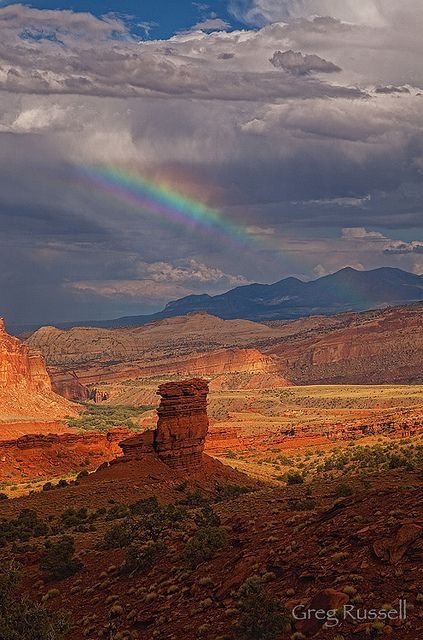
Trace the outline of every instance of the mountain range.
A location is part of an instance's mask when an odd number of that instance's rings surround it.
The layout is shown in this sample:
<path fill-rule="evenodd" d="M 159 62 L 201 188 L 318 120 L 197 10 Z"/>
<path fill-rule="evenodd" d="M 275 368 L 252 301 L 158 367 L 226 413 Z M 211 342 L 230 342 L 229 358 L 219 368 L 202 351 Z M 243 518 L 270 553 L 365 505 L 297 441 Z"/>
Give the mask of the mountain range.
<path fill-rule="evenodd" d="M 395 268 L 385 267 L 367 271 L 361 271 L 348 267 L 337 272 L 306 283 L 295 277 L 283 279 L 273 284 L 252 284 L 236 287 L 223 294 L 212 296 L 205 294 L 188 296 L 168 303 L 163 310 L 154 314 L 130 316 L 104 321 L 90 321 L 56 324 L 60 328 L 70 328 L 74 326 L 86 326 L 106 328 L 138 326 L 159 320 L 180 316 L 194 312 L 206 312 L 223 319 L 247 319 L 257 321 L 290 320 L 316 315 L 328 316 L 351 311 L 363 311 L 423 301 L 423 275 L 417 275 Z M 11 327 L 12 332 L 18 334 L 39 327 Z"/>

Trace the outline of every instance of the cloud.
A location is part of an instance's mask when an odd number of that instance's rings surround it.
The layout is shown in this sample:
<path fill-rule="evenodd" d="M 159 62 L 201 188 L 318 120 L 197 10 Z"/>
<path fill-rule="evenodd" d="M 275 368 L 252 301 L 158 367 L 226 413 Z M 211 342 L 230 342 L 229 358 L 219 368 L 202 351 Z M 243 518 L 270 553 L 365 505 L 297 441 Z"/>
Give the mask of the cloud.
<path fill-rule="evenodd" d="M 394 94 L 409 94 L 411 93 L 409 88 L 404 86 L 402 87 L 397 87 L 390 85 L 392 86 L 381 86 L 377 87 L 375 91 L 376 91 L 377 94 L 383 94 L 387 95 Z"/>
<path fill-rule="evenodd" d="M 368 231 L 368 230 L 362 227 L 356 228 L 344 228 L 342 231 L 342 237 L 345 239 L 363 240 L 364 239 L 381 240 L 385 241 L 387 239 L 385 235 L 379 232 Z"/>
<path fill-rule="evenodd" d="M 307 205 L 332 206 L 334 205 L 342 207 L 362 207 L 371 200 L 371 194 L 361 197 L 351 197 L 329 198 L 318 200 L 314 200 L 304 201 L 301 203 Z"/>
<path fill-rule="evenodd" d="M 388 255 L 398 254 L 397 255 L 405 254 L 405 255 L 414 253 L 417 254 L 423 254 L 423 242 L 419 241 L 408 242 L 395 241 L 391 241 L 389 246 L 384 249 L 384 253 Z"/>
<path fill-rule="evenodd" d="M 154 280 L 105 280 L 95 281 L 85 280 L 65 284 L 65 287 L 79 294 L 94 296 L 105 298 L 133 298 L 148 304 L 155 303 L 163 303 L 170 299 L 186 296 L 190 294 L 190 290 L 181 286 L 166 282 L 158 283 Z"/>
<path fill-rule="evenodd" d="M 161 302 L 207 290 L 211 292 L 220 292 L 236 286 L 245 284 L 249 281 L 244 277 L 224 273 L 221 269 L 208 266 L 192 258 L 191 260 L 174 264 L 163 262 L 146 263 L 138 262 L 135 266 L 135 272 L 142 278 L 103 280 L 85 280 L 66 283 L 65 287 L 81 294 L 110 298 L 135 298 L 148 303 Z"/>
<path fill-rule="evenodd" d="M 208 33 L 193 30 L 162 41 L 133 39 L 125 21 L 57 11 L 43 12 L 16 4 L 0 11 L 0 80 L 2 107 L 0 118 L 0 287 L 1 313 L 16 318 L 51 320 L 105 317 L 158 310 L 167 297 L 224 290 L 250 281 L 272 282 L 293 273 L 312 278 L 317 264 L 328 273 L 349 264 L 368 268 L 390 265 L 416 271 L 421 268 L 422 201 L 423 115 L 422 105 L 423 67 L 415 63 L 423 56 L 422 28 L 423 7 L 411 1 L 402 4 L 384 3 L 262 2 L 254 5 L 265 17 L 258 28 Z M 118 196 L 80 180 L 86 164 L 128 169 L 167 189 L 173 189 L 218 210 L 226 221 L 244 229 L 250 240 L 246 249 L 235 250 L 226 233 L 211 236 L 197 228 L 165 222 L 149 209 L 129 204 Z M 370 6 L 379 9 L 377 19 L 362 22 Z M 280 51 L 280 69 L 269 63 Z M 253 3 L 242 3 L 246 13 Z"/>
<path fill-rule="evenodd" d="M 221 269 L 215 267 L 211 267 L 194 259 L 175 264 L 171 264 L 166 262 L 157 262 L 150 264 L 139 263 L 136 271 L 146 273 L 153 281 L 160 282 L 169 282 L 190 284 L 211 285 L 222 285 L 236 286 L 247 283 L 246 277 L 238 275 L 225 274 Z"/>
<path fill-rule="evenodd" d="M 230 28 L 231 25 L 226 21 L 219 18 L 207 18 L 195 24 L 191 29 L 193 31 L 197 30 L 206 32 L 211 31 L 224 31 Z"/>
<path fill-rule="evenodd" d="M 271 64 L 276 68 L 280 68 L 294 75 L 301 76 L 307 75 L 313 73 L 332 73 L 341 71 L 340 67 L 314 54 L 312 55 L 304 55 L 300 52 L 295 52 L 291 50 L 282 52 L 278 51 L 275 52 L 270 60 Z"/>
<path fill-rule="evenodd" d="M 388 238 L 385 234 L 378 232 L 368 230 L 362 227 L 358 228 L 344 228 L 342 231 L 342 238 L 348 240 L 353 240 L 373 242 L 377 242 L 382 244 L 383 253 L 387 255 L 400 255 L 419 254 L 423 254 L 423 241 L 415 241 L 407 242 L 399 240 L 395 240 Z"/>
<path fill-rule="evenodd" d="M 19 5 L 12 5 L 0 10 L 0 27 L 2 31 L 2 42 L 0 46 L 0 90 L 18 94 L 98 96 L 125 98 L 136 97 L 161 98 L 170 97 L 236 101 L 252 101 L 329 96 L 363 97 L 363 93 L 355 87 L 332 85 L 307 78 L 295 77 L 283 79 L 267 68 L 266 57 L 260 66 L 233 69 L 220 64 L 217 68 L 210 64 L 210 59 L 228 60 L 228 45 L 236 46 L 241 41 L 253 52 L 258 39 L 261 47 L 267 48 L 267 34 L 236 32 L 203 33 L 211 28 L 221 29 L 228 26 L 216 17 L 196 25 L 199 30 L 175 36 L 165 43 L 157 41 L 138 42 L 131 35 L 125 23 L 113 18 L 96 18 L 89 14 L 77 14 L 70 11 L 42 11 Z"/>

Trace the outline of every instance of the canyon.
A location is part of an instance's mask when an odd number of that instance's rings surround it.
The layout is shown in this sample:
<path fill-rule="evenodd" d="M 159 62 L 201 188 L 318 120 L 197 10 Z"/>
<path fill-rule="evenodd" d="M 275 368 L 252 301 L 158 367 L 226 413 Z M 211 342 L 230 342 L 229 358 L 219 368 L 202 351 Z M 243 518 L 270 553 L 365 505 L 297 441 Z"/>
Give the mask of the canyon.
<path fill-rule="evenodd" d="M 194 313 L 186 316 L 167 319 L 140 327 L 108 329 L 86 328 L 60 329 L 45 327 L 32 334 L 25 342 L 28 346 L 41 352 L 45 359 L 56 390 L 71 399 L 86 399 L 88 392 L 84 387 L 109 382 L 166 375 L 183 376 L 205 376 L 211 379 L 211 389 L 252 388 L 274 388 L 294 385 L 321 384 L 416 384 L 423 382 L 423 304 L 327 317 L 315 316 L 294 321 L 261 323 L 242 320 L 223 320 L 205 313 Z"/>

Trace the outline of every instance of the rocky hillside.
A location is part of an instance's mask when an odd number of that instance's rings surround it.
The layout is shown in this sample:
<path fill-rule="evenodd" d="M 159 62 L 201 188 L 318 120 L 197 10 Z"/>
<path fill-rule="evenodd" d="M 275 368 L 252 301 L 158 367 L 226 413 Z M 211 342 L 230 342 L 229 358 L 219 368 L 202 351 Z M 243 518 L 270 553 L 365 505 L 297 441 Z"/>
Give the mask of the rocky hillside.
<path fill-rule="evenodd" d="M 211 377 L 226 375 L 222 380 L 213 380 L 213 388 L 232 388 L 234 381 L 230 375 L 245 373 L 250 377 L 241 379 L 244 388 L 260 388 L 279 387 L 288 384 L 323 384 L 338 383 L 353 384 L 414 383 L 423 382 L 421 364 L 423 357 L 423 304 L 359 313 L 348 313 L 330 317 L 318 316 L 287 322 L 271 322 L 267 325 L 248 321 L 225 320 L 201 313 L 165 320 L 141 327 L 117 329 L 78 328 L 67 330 L 45 327 L 34 333 L 27 341 L 28 346 L 40 350 L 45 357 L 54 381 L 62 391 L 67 385 L 74 394 L 83 385 L 116 380 L 164 375 L 204 376 Z"/>
<path fill-rule="evenodd" d="M 47 421 L 63 418 L 67 414 L 72 414 L 74 410 L 71 404 L 53 392 L 49 375 L 42 356 L 15 338 L 7 334 L 3 320 L 0 318 L 0 439 L 1 437 L 1 421 L 5 422 L 23 418 L 41 418 Z"/>
<path fill-rule="evenodd" d="M 349 315 L 344 318 L 344 326 L 332 327 L 298 335 L 279 344 L 275 342 L 263 350 L 279 358 L 281 370 L 286 372 L 295 384 L 386 384 L 423 383 L 423 370 L 421 366 L 423 359 L 423 305 L 401 308 L 394 308 L 383 311 Z"/>

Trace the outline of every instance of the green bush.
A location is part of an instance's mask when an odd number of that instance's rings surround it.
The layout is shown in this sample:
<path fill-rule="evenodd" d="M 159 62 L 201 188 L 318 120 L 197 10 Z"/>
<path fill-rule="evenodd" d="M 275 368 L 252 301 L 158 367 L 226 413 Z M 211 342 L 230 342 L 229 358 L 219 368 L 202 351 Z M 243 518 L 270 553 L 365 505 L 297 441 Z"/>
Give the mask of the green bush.
<path fill-rule="evenodd" d="M 74 539 L 70 536 L 63 536 L 56 542 L 46 542 L 46 551 L 40 562 L 41 569 L 46 572 L 50 579 L 60 580 L 73 575 L 82 569 L 82 564 L 75 556 L 75 550 Z"/>
<path fill-rule="evenodd" d="M 233 484 L 223 485 L 217 482 L 215 489 L 215 495 L 216 493 L 215 501 L 220 502 L 233 499 L 251 491 L 246 487 L 238 485 L 231 485 Z"/>
<path fill-rule="evenodd" d="M 7 520 L 6 519 L 0 520 L 0 547 L 3 546 L 9 542 L 19 541 L 24 542 L 28 541 L 31 537 L 38 537 L 47 535 L 49 531 L 48 525 L 43 521 L 39 519 L 37 513 L 33 510 L 23 508 L 15 519 Z"/>
<path fill-rule="evenodd" d="M 237 594 L 238 598 L 237 607 L 240 613 L 240 619 L 236 629 L 236 633 L 237 637 L 243 640 L 275 640 L 281 637 L 282 632 L 287 631 L 290 626 L 291 616 L 278 599 L 267 595 L 264 589 L 261 576 L 252 576 L 243 583 Z"/>
<path fill-rule="evenodd" d="M 351 496 L 354 493 L 353 488 L 350 484 L 346 483 L 340 483 L 335 489 L 335 496 L 338 498 Z"/>
<path fill-rule="evenodd" d="M 104 535 L 103 541 L 105 549 L 122 548 L 126 547 L 134 541 L 136 533 L 134 521 L 127 519 L 122 522 L 116 524 L 106 531 Z"/>
<path fill-rule="evenodd" d="M 293 485 L 302 484 L 304 481 L 303 475 L 299 472 L 294 470 L 291 470 L 286 473 L 286 481 L 288 485 Z"/>
<path fill-rule="evenodd" d="M 88 431 L 97 431 L 106 432 L 115 427 L 120 426 L 124 426 L 137 431 L 139 428 L 135 420 L 139 416 L 146 411 L 155 407 L 149 406 L 141 406 L 137 407 L 129 406 L 119 406 L 90 404 L 86 403 L 84 412 L 75 418 L 69 418 L 67 423 L 70 427 Z"/>
<path fill-rule="evenodd" d="M 150 542 L 144 545 L 132 545 L 128 548 L 125 561 L 121 569 L 121 573 L 128 574 L 138 572 L 146 572 L 152 568 L 156 559 L 164 554 L 166 550 L 166 546 L 161 542 Z"/>
<path fill-rule="evenodd" d="M 227 544 L 227 533 L 225 529 L 221 527 L 205 527 L 198 530 L 194 536 L 187 542 L 184 552 L 184 557 L 193 568 L 204 562 L 210 560 L 219 549 L 224 548 Z"/>

